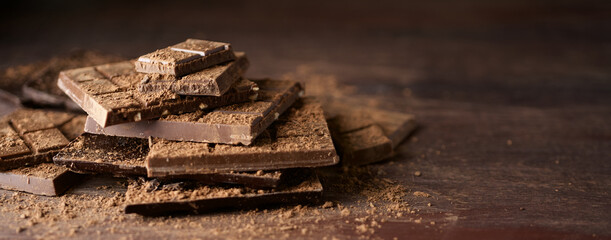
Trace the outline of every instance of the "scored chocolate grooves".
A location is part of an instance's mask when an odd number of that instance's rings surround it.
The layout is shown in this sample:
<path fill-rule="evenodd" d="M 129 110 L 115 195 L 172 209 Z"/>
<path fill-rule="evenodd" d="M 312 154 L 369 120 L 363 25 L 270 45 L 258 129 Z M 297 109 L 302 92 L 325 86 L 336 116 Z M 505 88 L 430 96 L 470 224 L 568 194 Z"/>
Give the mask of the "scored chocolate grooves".
<path fill-rule="evenodd" d="M 113 106 L 109 109 L 105 107 L 91 94 L 89 94 L 79 87 L 76 79 L 71 79 L 65 70 L 59 73 L 58 87 L 62 90 L 75 102 L 93 118 L 97 123 L 103 127 L 115 124 L 138 121 L 156 118 L 169 114 L 178 114 L 184 112 L 192 112 L 200 109 L 213 108 L 251 100 L 257 96 L 256 85 L 248 80 L 244 79 L 235 84 L 227 93 L 219 97 L 211 96 L 178 96 L 174 99 L 167 99 L 161 102 L 147 106 L 145 103 L 139 102 L 139 106 L 130 105 L 122 106 Z M 104 80 L 111 80 L 95 67 L 88 68 L 75 69 L 67 71 L 88 71 L 101 76 L 105 76 Z M 134 89 L 125 89 L 121 91 L 101 94 L 95 96 L 108 95 L 121 95 L 118 93 L 125 93 L 124 97 L 131 97 L 130 91 L 138 91 Z M 94 79 L 82 81 L 94 81 Z M 137 98 L 129 98 L 135 101 Z M 250 82 L 250 84 L 245 83 L 245 81 Z"/>

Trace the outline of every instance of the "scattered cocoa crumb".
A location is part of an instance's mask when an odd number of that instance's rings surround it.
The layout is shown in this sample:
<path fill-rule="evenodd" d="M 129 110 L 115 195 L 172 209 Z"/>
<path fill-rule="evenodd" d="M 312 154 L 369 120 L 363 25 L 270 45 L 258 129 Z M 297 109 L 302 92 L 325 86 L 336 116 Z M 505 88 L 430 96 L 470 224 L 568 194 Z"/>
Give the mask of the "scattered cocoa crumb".
<path fill-rule="evenodd" d="M 413 195 L 419 197 L 430 197 L 430 194 L 423 192 L 419 191 L 415 191 L 414 193 L 413 191 Z"/>
<path fill-rule="evenodd" d="M 422 175 L 420 171 L 415 171 L 414 174 L 414 176 L 419 177 Z"/>
<path fill-rule="evenodd" d="M 346 209 L 348 208 L 343 208 L 345 209 L 341 210 L 341 216 L 345 217 L 350 215 L 351 214 L 350 210 Z"/>

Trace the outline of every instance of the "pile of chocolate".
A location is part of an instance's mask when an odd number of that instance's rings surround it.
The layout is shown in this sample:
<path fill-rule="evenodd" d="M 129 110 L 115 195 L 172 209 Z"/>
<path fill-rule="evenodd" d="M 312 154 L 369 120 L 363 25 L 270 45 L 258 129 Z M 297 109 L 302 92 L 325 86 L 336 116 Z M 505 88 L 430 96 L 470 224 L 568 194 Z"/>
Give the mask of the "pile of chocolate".
<path fill-rule="evenodd" d="M 295 80 L 247 79 L 242 76 L 250 64 L 244 52 L 234 52 L 230 44 L 188 38 L 184 42 L 141 56 L 135 61 L 127 61 L 61 71 L 56 85 L 88 115 L 65 112 L 21 108 L 2 118 L 0 125 L 2 137 L 0 159 L 0 187 L 45 195 L 60 195 L 85 174 L 104 174 L 133 179 L 127 188 L 125 212 L 146 215 L 156 215 L 174 212 L 203 212 L 228 208 L 250 208 L 278 204 L 296 204 L 315 202 L 322 198 L 323 187 L 316 174 L 316 168 L 339 164 L 350 165 L 363 165 L 387 159 L 398 145 L 415 127 L 413 115 L 366 108 L 356 108 L 347 104 L 330 103 L 322 105 L 314 98 L 304 96 L 304 86 Z"/>

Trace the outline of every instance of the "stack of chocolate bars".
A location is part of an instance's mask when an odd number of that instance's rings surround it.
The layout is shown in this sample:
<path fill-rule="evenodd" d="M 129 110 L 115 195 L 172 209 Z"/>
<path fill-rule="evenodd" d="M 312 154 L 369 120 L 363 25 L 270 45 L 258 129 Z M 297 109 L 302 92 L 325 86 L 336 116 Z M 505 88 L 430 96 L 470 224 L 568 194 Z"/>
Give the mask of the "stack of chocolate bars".
<path fill-rule="evenodd" d="M 58 85 L 88 116 L 38 110 L 21 109 L 5 117 L 0 125 L 4 140 L 10 138 L 15 141 L 3 148 L 1 170 L 13 169 L 0 174 L 0 187 L 50 195 L 60 194 L 81 174 L 107 174 L 120 177 L 134 177 L 127 190 L 125 212 L 146 215 L 156 215 L 174 212 L 203 212 L 224 208 L 249 208 L 272 204 L 292 204 L 318 201 L 322 196 L 322 186 L 313 168 L 339 164 L 334 142 L 346 165 L 362 165 L 388 158 L 400 141 L 415 128 L 413 116 L 370 109 L 357 109 L 339 104 L 326 104 L 326 116 L 321 104 L 311 98 L 303 97 L 304 87 L 297 81 L 264 79 L 247 79 L 242 76 L 250 64 L 244 52 L 234 52 L 230 44 L 188 38 L 183 42 L 142 56 L 135 60 L 68 70 L 59 73 Z M 23 177 L 24 166 L 55 168 L 58 176 L 47 178 L 50 182 L 44 192 L 27 189 L 34 174 L 26 175 L 28 181 L 2 181 L 2 174 Z M 55 165 L 48 163 L 51 156 Z"/>

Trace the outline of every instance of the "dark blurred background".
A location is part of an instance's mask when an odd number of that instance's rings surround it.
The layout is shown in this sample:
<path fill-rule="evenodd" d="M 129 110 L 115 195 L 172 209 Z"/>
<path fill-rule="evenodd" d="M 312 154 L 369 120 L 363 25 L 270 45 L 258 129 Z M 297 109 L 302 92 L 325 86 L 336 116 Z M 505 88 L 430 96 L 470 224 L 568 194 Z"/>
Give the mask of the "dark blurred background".
<path fill-rule="evenodd" d="M 0 15 L 0 67 L 27 63 L 78 49 L 92 49 L 128 57 L 135 57 L 190 37 L 231 42 L 235 48 L 248 53 L 253 64 L 247 75 L 280 77 L 301 67 L 309 71 L 334 74 L 340 82 L 360 82 L 366 91 L 385 93 L 392 89 L 410 87 L 413 93 L 420 96 L 465 101 L 495 101 L 501 103 L 547 105 L 561 103 L 603 103 L 599 96 L 611 94 L 605 84 L 611 57 L 611 1 L 533 1 L 529 0 L 491 1 L 478 0 L 462 1 L 236 1 L 106 1 L 13 1 L 3 3 Z M 540 99 L 539 91 L 551 88 L 561 94 L 555 99 Z M 566 80 L 568 70 L 579 75 L 580 81 Z M 486 89 L 476 96 L 471 93 L 472 89 Z M 584 91 L 596 96 L 583 96 Z"/>

